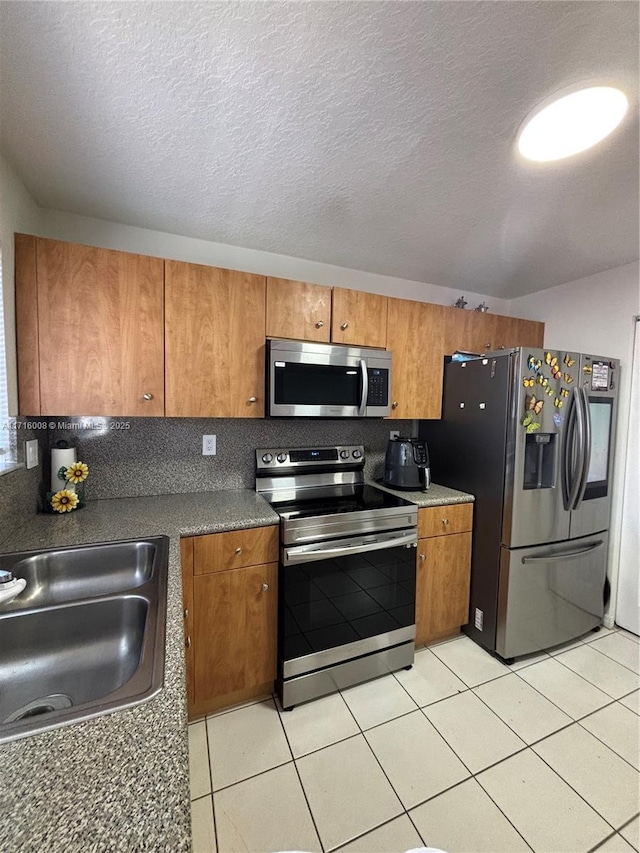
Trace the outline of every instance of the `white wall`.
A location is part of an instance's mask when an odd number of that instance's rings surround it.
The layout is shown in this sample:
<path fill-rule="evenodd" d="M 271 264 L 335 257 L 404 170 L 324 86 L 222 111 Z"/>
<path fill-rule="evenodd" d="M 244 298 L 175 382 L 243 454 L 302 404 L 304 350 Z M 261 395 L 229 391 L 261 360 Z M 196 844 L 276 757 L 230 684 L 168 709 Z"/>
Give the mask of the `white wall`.
<path fill-rule="evenodd" d="M 8 381 L 9 412 L 13 414 L 17 413 L 17 383 L 15 333 L 14 245 L 14 232 L 38 233 L 41 225 L 41 211 L 15 172 L 4 157 L 0 156 L 0 245 L 2 253 L 2 293 L 4 313 L 4 327 L 5 347 L 0 346 L 0 358 L 5 357 L 3 350 L 5 350 Z"/>
<path fill-rule="evenodd" d="M 634 328 L 634 316 L 640 314 L 640 265 L 636 262 L 510 301 L 510 314 L 545 322 L 545 347 L 571 350 L 620 359 L 621 365 L 612 499 L 611 529 L 608 573 L 612 589 L 612 594 L 606 621 L 611 622 L 614 616 L 620 553 L 620 537 L 623 523 L 637 523 L 637 519 L 623 519 L 623 497 L 626 450 L 630 426 L 638 432 L 638 414 L 630 417 L 630 385 Z"/>
<path fill-rule="evenodd" d="M 327 285 L 340 286 L 408 299 L 451 305 L 461 295 L 460 291 L 437 285 L 413 281 L 335 266 L 328 264 L 150 230 L 53 210 L 43 210 L 40 236 L 172 259 Z M 493 313 L 508 313 L 508 301 L 471 291 L 472 283 L 465 295 L 471 309 L 483 301 L 487 301 Z"/>

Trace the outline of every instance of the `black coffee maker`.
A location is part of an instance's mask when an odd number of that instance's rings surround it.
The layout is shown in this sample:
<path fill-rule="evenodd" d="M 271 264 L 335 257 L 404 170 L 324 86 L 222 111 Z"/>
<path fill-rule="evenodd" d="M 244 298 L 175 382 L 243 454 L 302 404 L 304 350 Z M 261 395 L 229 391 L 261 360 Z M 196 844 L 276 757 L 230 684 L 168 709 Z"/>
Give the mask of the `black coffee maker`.
<path fill-rule="evenodd" d="M 409 491 L 428 490 L 431 484 L 429 456 L 426 442 L 419 439 L 396 437 L 389 440 L 386 451 L 385 460 L 383 483 L 390 488 Z"/>

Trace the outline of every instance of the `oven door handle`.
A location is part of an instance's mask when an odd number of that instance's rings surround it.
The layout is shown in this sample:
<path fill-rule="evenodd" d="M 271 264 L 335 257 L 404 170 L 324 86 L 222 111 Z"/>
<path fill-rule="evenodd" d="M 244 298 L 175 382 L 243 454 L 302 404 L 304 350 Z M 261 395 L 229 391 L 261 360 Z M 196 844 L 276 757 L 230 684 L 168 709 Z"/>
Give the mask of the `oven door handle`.
<path fill-rule="evenodd" d="M 367 363 L 365 359 L 358 359 L 362 377 L 362 392 L 360 405 L 358 411 L 358 416 L 363 418 L 366 414 L 367 403 L 368 397 L 368 376 Z"/>
<path fill-rule="evenodd" d="M 283 552 L 284 556 L 284 565 L 292 565 L 326 559 L 388 549 L 401 546 L 417 547 L 417 535 L 414 530 L 403 535 L 364 544 L 356 541 L 351 545 L 329 548 L 318 548 L 307 546 L 303 546 L 292 548 L 285 548 Z"/>

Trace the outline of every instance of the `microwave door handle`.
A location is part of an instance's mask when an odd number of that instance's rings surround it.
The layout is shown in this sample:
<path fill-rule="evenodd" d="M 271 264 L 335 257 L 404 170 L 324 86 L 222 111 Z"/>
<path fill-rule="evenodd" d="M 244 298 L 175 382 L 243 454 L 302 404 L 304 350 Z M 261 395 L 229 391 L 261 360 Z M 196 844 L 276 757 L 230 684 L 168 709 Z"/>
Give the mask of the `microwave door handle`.
<path fill-rule="evenodd" d="M 358 411 L 358 416 L 363 418 L 366 414 L 366 411 L 368 395 L 368 376 L 367 363 L 365 359 L 359 359 L 359 364 L 361 372 L 362 382 L 362 392 L 360 405 Z"/>
<path fill-rule="evenodd" d="M 580 475 L 578 478 L 578 489 L 573 509 L 577 509 L 581 506 L 587 486 L 591 454 L 591 424 L 589 407 L 587 395 L 583 388 L 579 390 L 583 414 L 583 419 L 584 429 L 581 453 L 581 466 Z"/>

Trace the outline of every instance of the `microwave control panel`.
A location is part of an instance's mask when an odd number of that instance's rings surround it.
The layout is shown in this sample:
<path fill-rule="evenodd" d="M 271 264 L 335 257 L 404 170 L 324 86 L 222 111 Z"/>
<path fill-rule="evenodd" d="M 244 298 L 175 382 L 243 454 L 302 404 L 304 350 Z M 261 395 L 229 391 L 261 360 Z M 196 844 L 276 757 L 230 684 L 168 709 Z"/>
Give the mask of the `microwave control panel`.
<path fill-rule="evenodd" d="M 368 368 L 368 389 L 367 404 L 370 406 L 388 406 L 388 382 L 389 372 L 387 369 L 373 368 Z"/>

